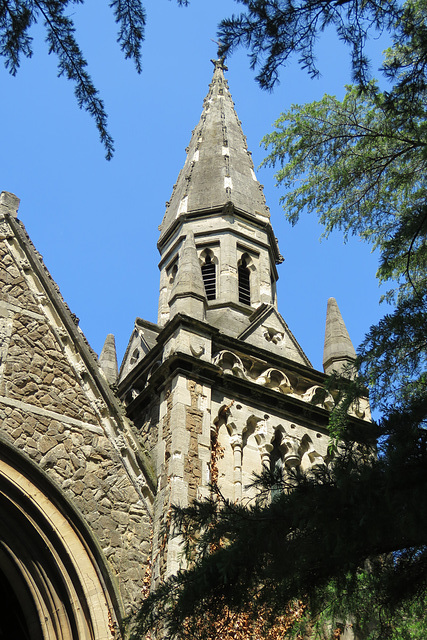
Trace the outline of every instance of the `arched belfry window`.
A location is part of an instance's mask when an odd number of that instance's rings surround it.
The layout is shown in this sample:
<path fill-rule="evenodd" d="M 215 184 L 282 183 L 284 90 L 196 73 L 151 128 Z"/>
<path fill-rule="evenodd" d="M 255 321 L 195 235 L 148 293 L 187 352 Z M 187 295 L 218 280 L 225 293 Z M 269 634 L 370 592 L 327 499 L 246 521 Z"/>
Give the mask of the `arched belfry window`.
<path fill-rule="evenodd" d="M 210 254 L 211 253 L 207 253 L 204 264 L 202 264 L 201 269 L 205 290 L 207 300 L 214 300 L 216 297 L 216 271 L 215 264 Z"/>
<path fill-rule="evenodd" d="M 251 305 L 250 280 L 250 271 L 247 265 L 247 262 L 244 256 L 243 256 L 238 267 L 238 286 L 239 302 L 247 305 Z"/>

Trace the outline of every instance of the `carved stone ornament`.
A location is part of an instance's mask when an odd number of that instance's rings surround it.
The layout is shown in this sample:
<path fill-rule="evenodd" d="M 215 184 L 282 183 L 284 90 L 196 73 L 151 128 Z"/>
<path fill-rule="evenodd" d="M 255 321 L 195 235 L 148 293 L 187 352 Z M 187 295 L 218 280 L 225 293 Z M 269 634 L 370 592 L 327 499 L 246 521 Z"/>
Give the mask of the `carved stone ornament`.
<path fill-rule="evenodd" d="M 292 436 L 286 436 L 283 441 L 283 443 L 287 448 L 283 459 L 287 467 L 296 467 L 300 465 L 301 461 L 301 457 L 299 449 L 300 447 L 300 441 L 296 438 Z"/>
<path fill-rule="evenodd" d="M 276 345 L 282 342 L 285 336 L 284 332 L 283 332 L 271 327 L 263 326 L 262 328 L 264 333 L 263 334 L 267 342 L 271 342 Z"/>
<path fill-rule="evenodd" d="M 311 387 L 302 395 L 302 399 L 312 404 L 317 405 L 323 405 L 326 409 L 331 410 L 334 406 L 334 401 L 332 395 L 324 388 L 318 385 L 314 385 L 316 386 Z"/>
<path fill-rule="evenodd" d="M 280 393 L 290 395 L 298 399 L 316 406 L 320 406 L 330 411 L 334 406 L 334 401 L 332 395 L 320 385 L 310 385 L 310 381 L 298 378 L 293 374 L 277 368 L 267 368 L 266 363 L 251 357 L 241 356 L 228 350 L 222 350 L 213 359 L 213 363 L 222 369 L 223 373 L 247 380 L 264 387 Z"/>
<path fill-rule="evenodd" d="M 205 353 L 205 347 L 202 345 L 198 345 L 197 347 L 193 347 L 192 343 L 191 345 L 190 343 L 190 349 L 193 356 L 199 358 Z"/>
<path fill-rule="evenodd" d="M 141 489 L 146 489 L 144 488 L 148 487 L 146 479 L 144 475 L 142 474 L 141 474 L 137 476 L 136 480 Z"/>
<path fill-rule="evenodd" d="M 102 417 L 106 417 L 108 413 L 108 409 L 106 403 L 100 398 L 96 398 L 94 401 L 97 410 Z"/>
<path fill-rule="evenodd" d="M 19 262 L 20 267 L 25 271 L 27 271 L 31 269 L 31 266 L 27 258 L 21 258 Z"/>
<path fill-rule="evenodd" d="M 84 377 L 87 375 L 87 369 L 84 363 L 85 362 L 79 361 L 74 363 L 74 367 L 79 376 Z"/>
<path fill-rule="evenodd" d="M 116 447 L 122 454 L 126 452 L 128 447 L 124 437 L 123 434 L 119 434 L 115 439 L 114 443 Z"/>
<path fill-rule="evenodd" d="M 45 305 L 48 303 L 48 299 L 44 292 L 40 292 L 35 294 L 40 305 Z"/>
<path fill-rule="evenodd" d="M 0 239 L 4 239 L 12 237 L 12 232 L 9 224 L 4 220 L 0 220 Z"/>
<path fill-rule="evenodd" d="M 248 377 L 246 374 L 245 369 L 241 360 L 237 355 L 230 351 L 223 350 L 213 360 L 213 364 L 219 366 L 223 371 L 223 373 L 228 374 L 234 375 L 241 378 L 248 379 Z"/>
<path fill-rule="evenodd" d="M 61 342 L 64 344 L 68 341 L 68 337 L 69 337 L 68 333 L 64 327 L 60 326 L 59 327 L 55 327 L 55 330 Z"/>
<path fill-rule="evenodd" d="M 274 368 L 268 369 L 260 376 L 255 380 L 256 383 L 266 387 L 280 392 L 286 394 L 292 393 L 292 387 L 288 377 L 287 378 L 286 374 L 279 370 Z"/>

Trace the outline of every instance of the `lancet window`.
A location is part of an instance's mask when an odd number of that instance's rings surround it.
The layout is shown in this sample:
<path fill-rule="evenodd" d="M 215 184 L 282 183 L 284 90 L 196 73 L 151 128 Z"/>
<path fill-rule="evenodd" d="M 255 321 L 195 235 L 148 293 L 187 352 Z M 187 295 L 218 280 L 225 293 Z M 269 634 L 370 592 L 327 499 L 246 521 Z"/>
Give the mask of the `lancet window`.
<path fill-rule="evenodd" d="M 247 305 L 251 305 L 250 279 L 250 273 L 245 256 L 243 256 L 238 267 L 238 286 L 239 302 Z"/>
<path fill-rule="evenodd" d="M 206 255 L 204 264 L 202 264 L 201 269 L 205 290 L 207 300 L 214 300 L 216 297 L 216 269 L 215 264 L 209 252 Z"/>

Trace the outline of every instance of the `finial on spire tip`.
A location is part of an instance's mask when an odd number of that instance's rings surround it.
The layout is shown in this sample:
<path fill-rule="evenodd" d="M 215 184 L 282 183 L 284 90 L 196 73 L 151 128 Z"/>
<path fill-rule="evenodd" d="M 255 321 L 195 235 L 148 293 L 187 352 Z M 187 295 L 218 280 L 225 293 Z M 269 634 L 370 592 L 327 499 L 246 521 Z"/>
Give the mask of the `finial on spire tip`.
<path fill-rule="evenodd" d="M 211 59 L 211 61 L 213 64 L 216 70 L 218 69 L 224 71 L 228 71 L 228 67 L 224 64 L 225 58 L 226 57 L 222 57 L 218 59 Z"/>

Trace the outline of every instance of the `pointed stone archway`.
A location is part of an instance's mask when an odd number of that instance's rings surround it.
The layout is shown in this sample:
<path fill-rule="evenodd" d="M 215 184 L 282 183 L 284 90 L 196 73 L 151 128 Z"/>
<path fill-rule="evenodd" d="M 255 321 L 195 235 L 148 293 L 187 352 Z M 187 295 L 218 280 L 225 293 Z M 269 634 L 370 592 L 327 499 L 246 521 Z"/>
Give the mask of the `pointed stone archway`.
<path fill-rule="evenodd" d="M 120 611 L 115 589 L 102 555 L 73 507 L 67 504 L 66 498 L 40 470 L 18 453 L 0 441 L 0 640 L 12 637 L 17 640 L 119 640 Z"/>

